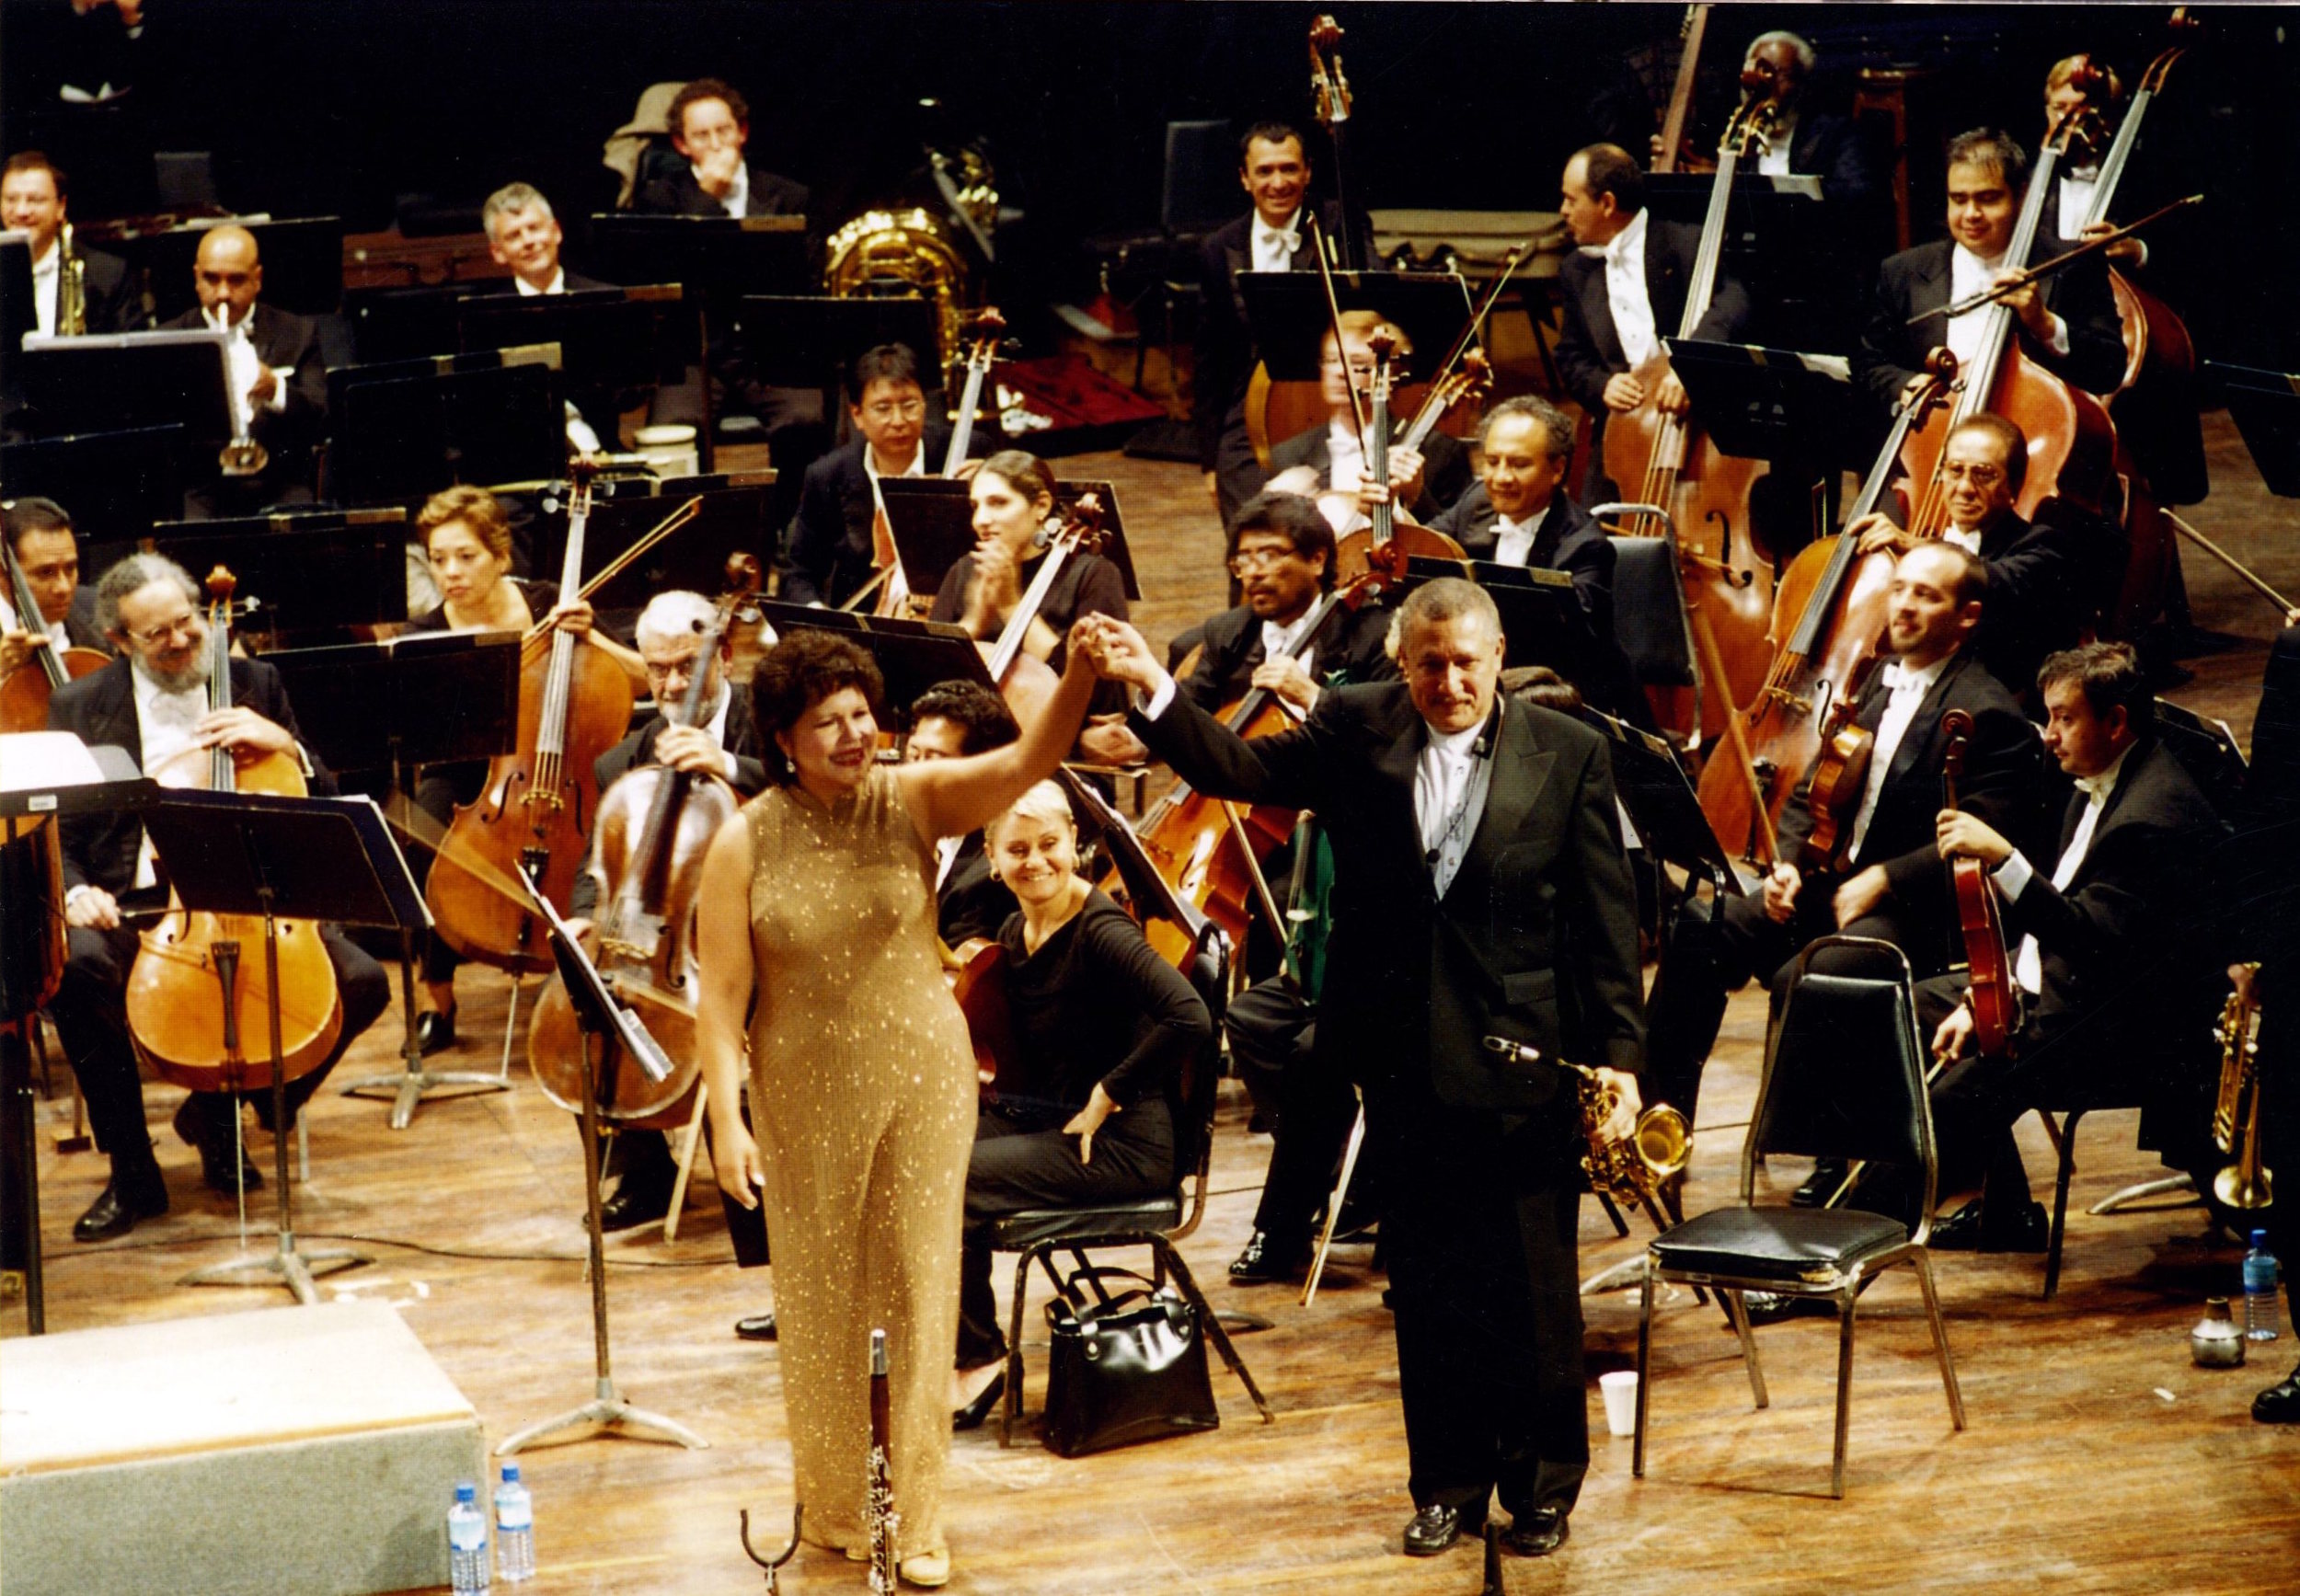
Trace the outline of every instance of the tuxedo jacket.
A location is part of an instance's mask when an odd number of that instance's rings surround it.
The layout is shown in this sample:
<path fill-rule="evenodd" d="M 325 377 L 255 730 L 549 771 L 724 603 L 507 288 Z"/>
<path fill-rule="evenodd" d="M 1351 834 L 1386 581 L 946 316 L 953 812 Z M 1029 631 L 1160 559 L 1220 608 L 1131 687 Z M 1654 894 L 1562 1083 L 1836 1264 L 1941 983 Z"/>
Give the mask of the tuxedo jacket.
<path fill-rule="evenodd" d="M 1253 672 L 1266 660 L 1261 619 L 1243 603 L 1212 618 L 1200 628 L 1200 657 L 1193 672 L 1178 682 L 1178 692 L 1213 715 L 1248 692 Z M 1322 682 L 1336 671 L 1346 672 L 1349 683 L 1397 680 L 1397 669 L 1384 649 L 1392 611 L 1368 603 L 1354 610 L 1340 609 L 1330 618 L 1311 661 L 1313 676 Z"/>
<path fill-rule="evenodd" d="M 1961 707 L 1975 720 L 1958 788 L 1960 808 L 1984 821 L 2033 857 L 2040 851 L 2041 809 L 2046 788 L 2041 741 L 2012 696 L 1969 648 L 1951 659 L 1931 688 L 1894 753 L 1855 868 L 1881 866 L 1895 898 L 1922 919 L 1943 912 L 1949 890 L 1948 871 L 1937 850 L 1937 818 L 1943 806 L 1944 714 Z M 1780 857 L 1794 861 L 1813 829 L 1806 799 L 1813 772 L 1809 767 L 1777 829 Z M 1871 672 L 1857 698 L 1857 725 L 1874 733 L 1891 699 L 1881 666 Z M 1848 814 L 1839 843 L 1849 845 L 1852 819 Z"/>
<path fill-rule="evenodd" d="M 1603 392 L 1608 377 L 1629 369 L 1613 318 L 1606 290 L 1604 262 L 1600 255 L 1576 250 L 1567 256 L 1558 271 L 1563 323 L 1555 353 L 1558 370 L 1572 398 L 1594 418 L 1604 418 Z M 1698 226 L 1649 216 L 1644 251 L 1645 281 L 1659 339 L 1676 335 L 1701 239 Z M 1695 337 L 1708 340 L 1737 341 L 1749 324 L 1752 304 L 1739 280 L 1719 271 L 1708 311 L 1695 328 Z"/>
<path fill-rule="evenodd" d="M 249 311 L 249 337 L 258 355 L 269 368 L 291 368 L 282 410 L 258 409 L 251 421 L 252 435 L 268 449 L 272 458 L 264 477 L 294 473 L 309 479 L 309 454 L 325 432 L 327 378 L 316 322 L 259 302 Z M 208 325 L 196 306 L 166 324 L 167 329 L 201 330 Z"/>
<path fill-rule="evenodd" d="M 1187 781 L 1215 798 L 1317 810 L 1333 851 L 1332 918 L 1314 1055 L 1375 1092 L 1393 1090 L 1455 1108 L 1551 1118 L 1561 1130 L 1578 1114 L 1575 1091 L 1550 1064 L 1505 1062 L 1481 1045 L 1489 1033 L 1537 1047 L 1546 1058 L 1638 1071 L 1644 1046 L 1635 891 L 1621 846 L 1605 741 L 1574 719 L 1502 698 L 1490 741 L 1490 789 L 1463 863 L 1442 900 L 1436 893 L 1414 809 L 1413 784 L 1427 729 L 1403 683 L 1341 687 L 1325 694 L 1304 727 L 1245 741 L 1179 693 L 1156 722 L 1132 716 L 1137 733 Z"/>
<path fill-rule="evenodd" d="M 779 597 L 784 603 L 840 605 L 872 576 L 874 499 L 864 458 L 868 441 L 859 435 L 815 461 L 806 468 L 798 509 L 783 537 Z M 950 439 L 951 428 L 932 417 L 925 424 L 921 445 L 927 472 L 938 473 Z M 982 457 L 992 441 L 979 425 L 971 436 L 970 456 Z"/>
<path fill-rule="evenodd" d="M 84 584 L 75 588 L 65 620 L 66 632 L 72 646 L 95 649 L 109 655 L 118 652 L 110 639 L 105 637 L 98 627 L 97 620 L 97 602 L 94 587 Z"/>
<path fill-rule="evenodd" d="M 1824 201 L 1832 205 L 1857 208 L 1872 204 L 1882 197 L 1883 178 L 1869 145 L 1852 119 L 1843 115 L 1800 109 L 1791 135 L 1789 171 L 1819 178 Z"/>
<path fill-rule="evenodd" d="M 1020 908 L 1011 890 L 992 875 L 982 832 L 975 831 L 963 839 L 937 899 L 937 934 L 947 946 L 955 948 L 972 938 L 995 939 L 1009 918 Z"/>
<path fill-rule="evenodd" d="M 49 728 L 72 732 L 88 746 L 121 746 L 142 769 L 143 752 L 129 660 L 117 658 L 111 665 L 58 688 L 50 702 Z M 66 889 L 87 883 L 118 895 L 132 885 L 143 831 L 141 820 L 127 811 L 97 811 L 63 817 L 60 835 Z M 230 660 L 233 702 L 279 725 L 302 741 L 280 673 L 269 663 L 235 658 Z M 312 768 L 307 787 L 314 796 L 333 796 L 337 783 L 314 752 L 305 750 Z"/>
<path fill-rule="evenodd" d="M 638 212 L 677 215 L 722 216 L 726 213 L 719 201 L 705 192 L 694 176 L 691 165 L 683 159 L 671 173 L 650 179 L 636 194 L 631 208 Z M 805 215 L 811 192 L 805 186 L 751 164 L 748 167 L 747 216 Z"/>
<path fill-rule="evenodd" d="M 1424 473 L 1420 497 L 1408 509 L 1416 519 L 1427 522 L 1472 487 L 1474 479 L 1469 447 L 1449 434 L 1432 431 L 1423 442 Z M 1329 429 L 1323 425 L 1305 430 L 1271 447 L 1271 476 L 1295 466 L 1306 465 L 1316 471 L 1321 487 L 1330 488 L 1332 465 Z"/>
<path fill-rule="evenodd" d="M 1950 303 L 1952 243 L 1943 238 L 1888 257 L 1879 268 L 1869 312 L 1851 361 L 1854 381 L 1888 412 L 1931 349 L 1945 342 L 1947 320 L 1935 316 L 1912 327 L 1909 320 L 1922 312 L 1943 309 Z M 2064 358 L 2047 350 L 2016 321 L 2016 335 L 2025 354 L 2059 376 L 2093 393 L 2112 392 L 2121 380 L 2125 362 L 2121 324 L 2099 258 L 2096 256 L 2046 279 L 2041 286 L 2045 304 L 2067 325 L 2070 351 Z M 2069 246 L 2042 230 L 2031 254 L 2039 262 L 2060 253 Z"/>
<path fill-rule="evenodd" d="M 737 774 L 731 784 L 743 799 L 754 797 L 768 786 L 764 741 L 757 731 L 747 690 L 730 685 L 730 695 L 721 745 L 736 756 Z M 594 780 L 603 799 L 614 784 L 632 769 L 655 763 L 655 746 L 671 721 L 660 711 L 594 760 Z M 588 917 L 596 911 L 600 883 L 588 867 L 578 872 L 570 895 L 569 915 Z"/>
<path fill-rule="evenodd" d="M 1983 619 L 1973 645 L 1990 673 L 2024 704 L 2035 701 L 2035 674 L 2047 654 L 2075 646 L 2115 594 L 2125 566 L 2126 542 L 2118 529 L 2057 495 L 2041 501 L 2033 522 L 2008 510 L 1984 530 L 1979 555 L 1989 569 Z"/>
<path fill-rule="evenodd" d="M 134 291 L 126 263 L 117 256 L 75 246 L 75 254 L 85 264 L 84 278 L 85 294 L 84 303 L 86 328 L 91 333 L 136 331 L 144 323 L 140 296 Z"/>
<path fill-rule="evenodd" d="M 1214 470 L 1218 442 L 1227 428 L 1243 425 L 1243 406 L 1252 370 L 1259 357 L 1248 326 L 1239 277 L 1251 270 L 1254 212 L 1250 212 L 1210 234 L 1201 244 L 1199 266 L 1202 296 L 1192 382 L 1192 421 L 1199 443 L 1202 470 Z M 1296 272 L 1317 270 L 1316 249 L 1307 227 L 1297 212 L 1298 241 L 1289 267 Z M 1329 201 L 1318 212 L 1327 236 L 1340 238 L 1340 208 Z"/>

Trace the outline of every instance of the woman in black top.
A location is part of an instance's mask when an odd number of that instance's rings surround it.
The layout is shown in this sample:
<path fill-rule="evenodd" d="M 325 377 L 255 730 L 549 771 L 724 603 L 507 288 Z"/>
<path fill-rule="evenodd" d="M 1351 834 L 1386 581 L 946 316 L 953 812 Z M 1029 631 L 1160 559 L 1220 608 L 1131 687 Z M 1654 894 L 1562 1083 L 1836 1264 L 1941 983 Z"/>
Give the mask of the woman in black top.
<path fill-rule="evenodd" d="M 1184 977 L 1155 952 L 1126 912 L 1078 876 L 1076 833 L 1066 797 L 1056 783 L 1041 781 L 986 829 L 992 867 L 1021 905 L 1000 932 L 1019 1081 L 1001 1081 L 998 1097 L 981 1106 L 966 1185 L 956 1406 L 960 1428 L 977 1426 L 1005 1389 L 998 1367 L 1007 1352 L 992 1291 L 991 1223 L 1004 1213 L 1148 1196 L 1170 1189 L 1174 1180 L 1175 1133 L 1169 1100 L 1185 1062 L 1212 1038 L 1210 1014 Z"/>

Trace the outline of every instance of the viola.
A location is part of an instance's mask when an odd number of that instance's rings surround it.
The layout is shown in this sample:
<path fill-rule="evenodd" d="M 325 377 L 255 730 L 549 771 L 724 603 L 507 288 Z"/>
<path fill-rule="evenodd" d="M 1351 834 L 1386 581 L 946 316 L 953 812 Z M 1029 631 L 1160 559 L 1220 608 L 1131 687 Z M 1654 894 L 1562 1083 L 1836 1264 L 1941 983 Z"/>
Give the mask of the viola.
<path fill-rule="evenodd" d="M 1805 792 L 1813 824 L 1804 844 L 1801 867 L 1809 872 L 1834 868 L 1865 794 L 1873 761 L 1875 734 L 1856 723 L 1858 695 L 1875 659 L 1871 655 L 1856 667 L 1846 691 L 1834 699 L 1820 729 L 1821 749 Z"/>
<path fill-rule="evenodd" d="M 2022 992 L 2013 975 L 1998 901 L 1986 868 L 1977 858 L 1959 857 L 1950 861 L 1953 889 L 1969 978 L 1966 1001 L 1973 1018 L 1973 1041 L 1982 1058 L 2002 1055 L 2021 1023 Z M 1946 739 L 1943 756 L 1944 807 L 1959 809 L 1957 790 L 1974 723 L 1968 711 L 1950 708 L 1940 721 Z"/>
<path fill-rule="evenodd" d="M 168 909 L 155 926 L 143 933 L 126 992 L 126 1023 L 137 1051 L 165 1080 L 195 1092 L 245 1091 L 272 1085 L 270 1034 L 271 993 L 262 917 L 188 913 L 172 889 Z M 289 1081 L 308 1074 L 325 1062 L 339 1039 L 344 1016 L 334 970 L 315 922 L 281 918 L 276 926 L 281 1072 Z M 149 775 L 163 787 L 307 797 L 301 763 L 287 752 L 247 755 L 232 749 L 192 746 L 149 770 Z M 208 576 L 211 711 L 231 708 L 230 634 L 235 577 L 219 565 Z"/>
<path fill-rule="evenodd" d="M 1463 559 L 1466 552 L 1455 539 L 1416 523 L 1386 499 L 1371 507 L 1368 528 L 1341 538 L 1337 545 L 1334 568 L 1339 581 L 1349 582 L 1370 570 L 1378 571 L 1386 582 L 1403 580 L 1409 557 Z M 1389 463 L 1391 377 L 1397 345 L 1395 337 L 1385 327 L 1374 332 L 1369 341 L 1374 362 L 1363 454 L 1369 478 L 1386 490 L 1390 483 Z M 1337 326 L 1337 348 L 1341 344 Z"/>
<path fill-rule="evenodd" d="M 478 800 L 455 810 L 427 883 L 426 897 L 440 933 L 460 955 L 517 972 L 548 973 L 554 965 L 545 928 L 523 900 L 501 889 L 523 865 L 563 914 L 590 842 L 600 798 L 592 769 L 596 759 L 623 736 L 630 720 L 634 692 L 627 673 L 605 650 L 587 646 L 565 629 L 551 626 L 531 632 L 523 647 L 518 738 L 514 752 L 494 758 Z M 569 603 L 581 596 L 583 547 L 597 461 L 581 457 L 570 463 L 569 527 L 558 598 Z"/>
<path fill-rule="evenodd" d="M 995 641 L 977 641 L 990 675 L 1019 722 L 1027 723 L 1040 714 L 1052 695 L 1059 679 L 1049 664 L 1025 649 L 1028 635 L 1064 566 L 1075 555 L 1098 553 L 1104 540 L 1104 514 L 1098 496 L 1088 492 L 1060 511 L 1053 525 L 1042 534 L 1044 551 L 1031 580 Z"/>
<path fill-rule="evenodd" d="M 699 970 L 695 941 L 696 903 L 708 846 L 721 825 L 740 809 L 741 799 L 724 778 L 652 764 L 630 770 L 602 798 L 595 832 L 594 864 L 602 883 L 598 918 L 583 943 L 611 991 L 639 1016 L 675 1066 L 669 1078 L 657 1083 L 617 1048 L 595 1084 L 599 1113 L 615 1124 L 667 1128 L 686 1123 L 700 1075 L 693 1032 Z M 529 1062 L 546 1097 L 570 1112 L 582 1112 L 584 1039 L 571 1004 L 555 972 L 538 1000 L 529 1030 Z M 728 560 L 728 587 L 702 636 L 687 690 L 671 714 L 676 726 L 702 724 L 705 688 L 730 627 L 759 589 L 762 571 L 755 557 L 739 552 Z"/>
<path fill-rule="evenodd" d="M 35 638 L 32 658 L 0 678 L 0 734 L 41 730 L 47 728 L 49 704 L 54 691 L 73 680 L 101 669 L 110 662 L 110 657 L 100 650 L 75 646 L 58 651 L 43 637 L 39 603 L 8 541 L 0 538 L 0 562 L 5 562 L 10 600 L 23 628 Z"/>
<path fill-rule="evenodd" d="M 990 938 L 976 937 L 964 940 L 957 949 L 945 949 L 945 973 L 953 998 L 966 1020 L 976 1063 L 980 1097 L 986 1101 L 997 1098 L 1000 1081 L 1013 1082 L 1018 1067 L 1018 1048 L 1013 1030 L 1006 982 L 1007 959 L 1003 944 Z"/>

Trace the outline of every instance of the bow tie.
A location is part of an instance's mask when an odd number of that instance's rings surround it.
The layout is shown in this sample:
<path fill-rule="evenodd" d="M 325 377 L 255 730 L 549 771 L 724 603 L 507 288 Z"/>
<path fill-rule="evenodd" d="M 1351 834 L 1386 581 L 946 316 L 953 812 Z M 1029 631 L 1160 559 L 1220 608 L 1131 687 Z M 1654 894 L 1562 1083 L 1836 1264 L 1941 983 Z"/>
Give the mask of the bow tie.
<path fill-rule="evenodd" d="M 1883 683 L 1890 691 L 1896 693 L 1910 692 L 1922 693 L 1927 690 L 1930 684 L 1920 672 L 1895 661 L 1890 661 L 1883 667 Z"/>
<path fill-rule="evenodd" d="M 2116 770 L 2112 768 L 2092 776 L 2076 778 L 2075 787 L 2095 804 L 2105 802 L 2114 784 Z"/>
<path fill-rule="evenodd" d="M 1298 250 L 1301 239 L 1298 230 L 1289 229 L 1282 231 L 1271 228 L 1267 224 L 1258 222 L 1256 225 L 1257 241 L 1263 244 L 1281 243 L 1289 256 Z"/>

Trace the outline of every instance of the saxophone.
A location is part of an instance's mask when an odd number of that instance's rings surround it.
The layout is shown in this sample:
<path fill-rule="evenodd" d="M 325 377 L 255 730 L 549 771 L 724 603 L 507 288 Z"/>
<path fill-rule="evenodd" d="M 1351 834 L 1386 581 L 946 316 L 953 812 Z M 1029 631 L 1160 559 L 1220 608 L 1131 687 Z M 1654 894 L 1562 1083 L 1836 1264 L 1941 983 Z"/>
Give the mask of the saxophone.
<path fill-rule="evenodd" d="M 1648 1204 L 1656 1199 L 1663 1184 L 1683 1170 L 1689 1156 L 1693 1133 L 1680 1111 L 1662 1103 L 1643 1109 L 1627 1139 L 1608 1138 L 1603 1129 L 1617 1104 L 1618 1091 L 1590 1067 L 1563 1062 L 1556 1066 L 1576 1074 L 1581 1131 L 1585 1145 L 1581 1163 L 1593 1192 Z M 1484 1039 L 1488 1050 L 1521 1065 L 1542 1061 L 1540 1051 L 1496 1035 Z"/>
<path fill-rule="evenodd" d="M 56 336 L 79 337 L 86 334 L 86 260 L 73 250 L 74 228 L 68 221 L 61 224 L 58 237 L 59 267 L 56 308 L 54 325 Z"/>

